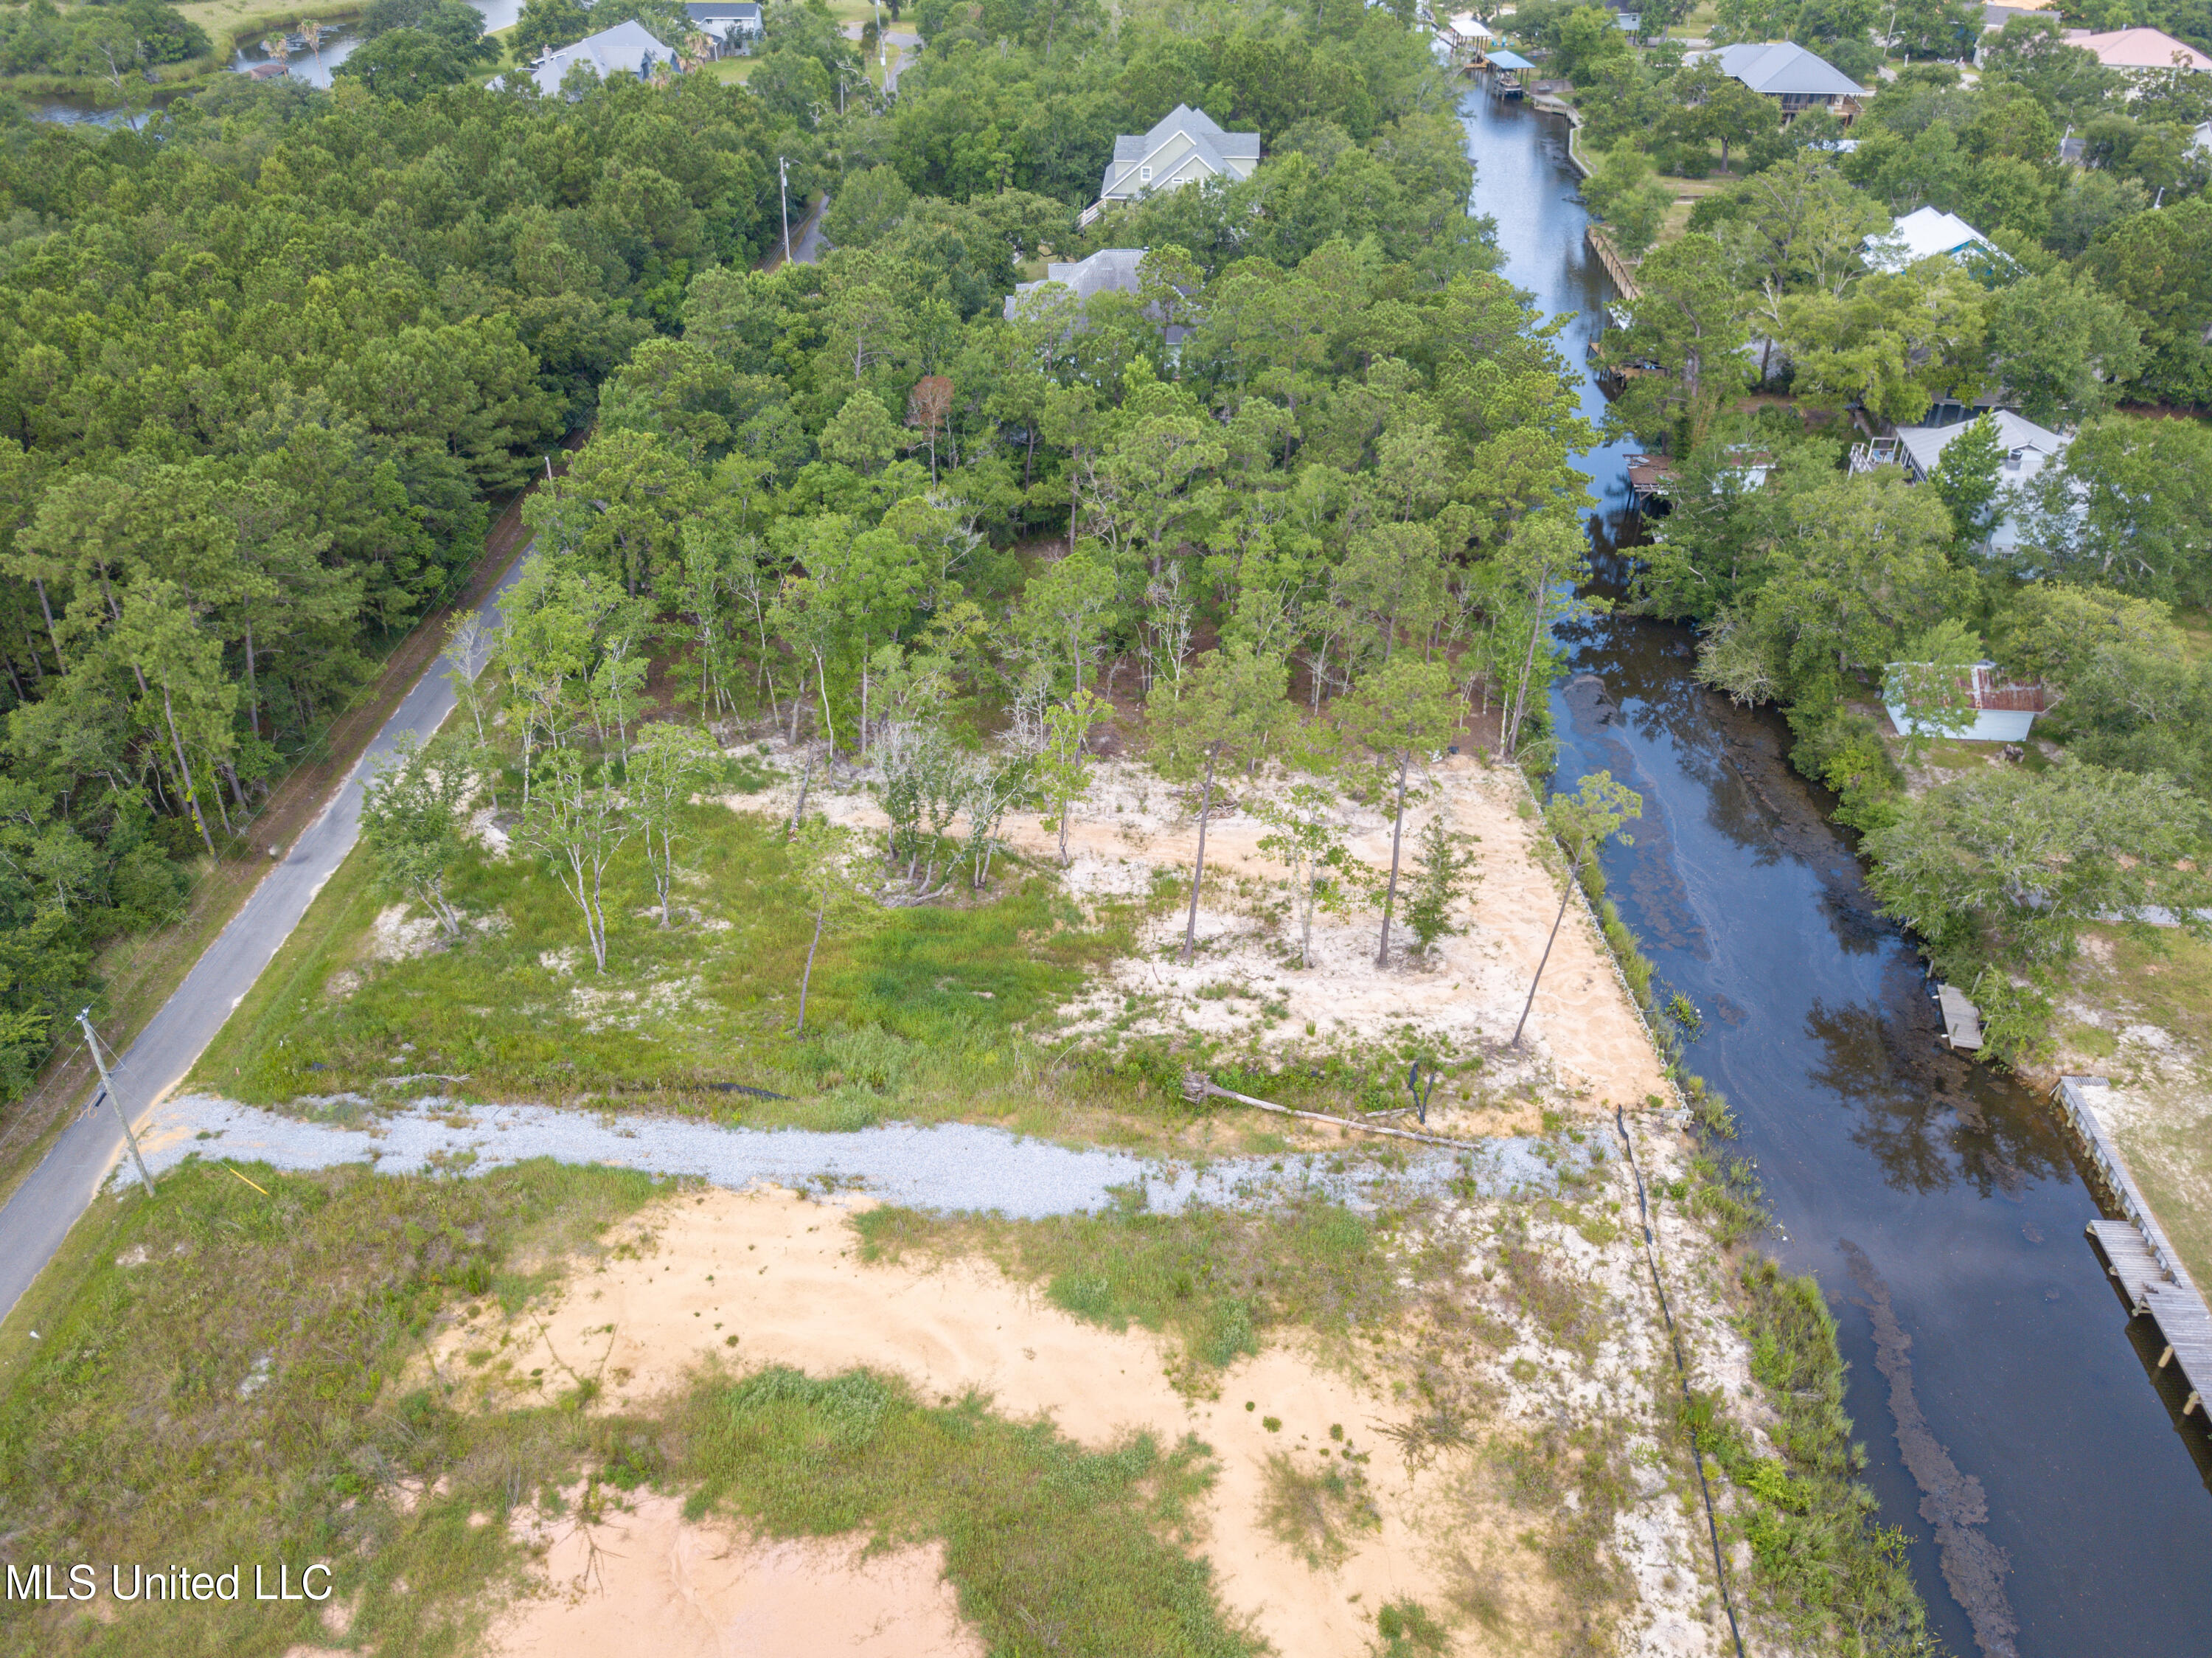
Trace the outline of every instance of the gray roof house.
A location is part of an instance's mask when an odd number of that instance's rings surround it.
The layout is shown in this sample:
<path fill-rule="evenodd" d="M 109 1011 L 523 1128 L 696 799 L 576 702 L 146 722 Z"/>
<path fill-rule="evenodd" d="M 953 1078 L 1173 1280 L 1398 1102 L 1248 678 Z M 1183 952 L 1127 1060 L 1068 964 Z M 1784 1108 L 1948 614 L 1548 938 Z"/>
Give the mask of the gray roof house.
<path fill-rule="evenodd" d="M 1887 464 L 1898 464 L 1912 484 L 1924 483 L 1935 472 L 1945 448 L 1967 430 L 1973 418 L 1984 414 L 1993 420 L 2005 455 L 1998 475 L 2001 513 L 1986 545 L 1989 551 L 2005 553 L 2020 547 L 2024 535 L 2018 512 L 2024 504 L 2016 491 L 2063 454 L 2070 436 L 2045 430 L 2008 409 L 1981 406 L 1970 410 L 1954 404 L 1935 405 L 1930 418 L 1941 418 L 1955 411 L 1963 418 L 1943 423 L 1899 428 L 1893 436 L 1855 447 L 1850 461 L 1854 473 Z"/>
<path fill-rule="evenodd" d="M 1079 305 L 1097 293 L 1110 291 L 1138 293 L 1141 287 L 1140 269 L 1146 249 L 1112 248 L 1097 252 L 1079 262 L 1049 264 L 1044 279 L 1020 283 L 1003 302 L 1003 315 L 1008 321 L 1016 320 L 1030 296 L 1050 283 L 1071 290 Z M 1179 347 L 1190 331 L 1181 324 L 1171 324 L 1166 330 L 1166 344 L 1171 351 Z"/>
<path fill-rule="evenodd" d="M 666 63 L 673 71 L 682 69 L 676 52 L 634 20 L 628 20 L 568 46 L 550 50 L 526 72 L 544 94 L 558 94 L 566 75 L 580 64 L 589 64 L 602 80 L 619 73 L 648 76 L 655 64 Z"/>
<path fill-rule="evenodd" d="M 1104 168 L 1101 202 L 1130 201 L 1151 192 L 1170 189 L 1216 176 L 1234 183 L 1250 176 L 1260 162 L 1260 137 L 1256 132 L 1228 133 L 1203 112 L 1181 104 L 1146 135 L 1117 137 L 1113 161 Z"/>
<path fill-rule="evenodd" d="M 710 41 L 717 58 L 726 53 L 741 56 L 750 51 L 751 43 L 760 38 L 763 27 L 762 9 L 756 0 L 696 0 L 683 8 L 692 27 Z"/>
<path fill-rule="evenodd" d="M 1858 114 L 1864 89 L 1823 59 L 1797 44 L 1786 42 L 1733 44 L 1701 55 L 1717 63 L 1722 73 L 1759 93 L 1778 100 L 1784 123 L 1799 113 L 1815 105 L 1824 105 L 1847 124 Z"/>

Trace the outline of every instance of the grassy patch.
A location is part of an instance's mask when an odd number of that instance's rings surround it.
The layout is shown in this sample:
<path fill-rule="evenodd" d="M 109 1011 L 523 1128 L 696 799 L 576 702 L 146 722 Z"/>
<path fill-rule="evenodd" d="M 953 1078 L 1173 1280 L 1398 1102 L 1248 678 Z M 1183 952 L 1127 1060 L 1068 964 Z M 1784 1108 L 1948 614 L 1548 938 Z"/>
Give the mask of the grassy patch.
<path fill-rule="evenodd" d="M 996 1216 L 940 1217 L 887 1205 L 854 1216 L 868 1259 L 896 1259 L 908 1249 L 938 1256 L 982 1253 L 1018 1277 L 1043 1283 L 1052 1301 L 1080 1319 L 1119 1330 L 1133 1323 L 1175 1336 L 1183 1352 L 1177 1385 L 1203 1388 L 1210 1375 L 1251 1351 L 1267 1331 L 1296 1325 L 1336 1340 L 1392 1320 L 1413 1295 L 1398 1283 L 1402 1272 L 1419 1283 L 1446 1270 L 1441 1264 L 1401 1259 L 1389 1247 L 1404 1220 L 1384 1210 L 1372 1218 L 1322 1198 L 1305 1197 L 1265 1209 L 1227 1210 L 1194 1204 L 1177 1215 L 1154 1215 L 1127 1206 L 1115 1212 L 1013 1221 Z"/>
<path fill-rule="evenodd" d="M 380 1177 L 354 1170 L 299 1177 L 249 1167 L 258 1192 L 226 1167 L 191 1162 L 162 1179 L 156 1197 L 102 1198 L 9 1321 L 9 1367 L 0 1374 L 0 1526 L 12 1559 L 179 1564 L 214 1572 L 237 1562 L 331 1563 L 339 1600 L 360 1600 L 355 1632 L 392 1658 L 464 1650 L 481 1621 L 481 1592 L 509 1579 L 521 1562 L 501 1527 L 468 1525 L 471 1511 L 502 1514 L 520 1495 L 590 1452 L 591 1424 L 558 1410 L 466 1421 L 394 1382 L 434 1319 L 450 1304 L 528 1290 L 530 1266 L 587 1242 L 604 1224 L 643 1203 L 655 1186 L 636 1173 L 533 1164 L 467 1182 Z M 106 1624 L 60 1607 L 0 1600 L 0 1648 L 21 1652 L 276 1654 L 321 1636 L 311 1606 L 259 1606 L 239 1602 L 142 1602 Z M 404 1514 L 383 1498 L 401 1487 L 426 1492 L 443 1478 L 447 1488 Z"/>
<path fill-rule="evenodd" d="M 1379 1528 L 1380 1515 L 1367 1491 L 1364 1472 L 1356 1466 L 1331 1460 L 1310 1469 L 1300 1465 L 1294 1452 L 1278 1452 L 1267 1456 L 1261 1521 L 1269 1533 L 1318 1571 L 1340 1566 L 1357 1545 L 1352 1533 Z"/>
<path fill-rule="evenodd" d="M 934 1408 L 917 1401 L 903 1385 L 861 1370 L 820 1380 L 777 1368 L 742 1381 L 702 1382 L 678 1421 L 683 1476 L 700 1480 L 688 1512 L 732 1511 L 772 1536 L 832 1535 L 866 1530 L 886 1540 L 942 1539 L 964 1615 L 978 1625 L 991 1652 L 1242 1658 L 1263 1648 L 1228 1620 L 1214 1595 L 1208 1566 L 1184 1553 L 1190 1503 L 1212 1483 L 1212 1452 L 1192 1436 L 1169 1451 L 1141 1435 L 1106 1453 L 1086 1454 L 1060 1437 L 1047 1422 L 1018 1424 L 992 1416 L 975 1396 Z"/>
<path fill-rule="evenodd" d="M 1746 1265 L 1740 1281 L 1748 1301 L 1742 1322 L 1752 1344 L 1752 1369 L 1778 1419 L 1771 1432 L 1779 1459 L 1755 1458 L 1741 1436 L 1724 1427 L 1705 1427 L 1698 1436 L 1739 1488 L 1738 1527 L 1752 1548 L 1752 1597 L 1763 1617 L 1790 1635 L 1792 1645 L 1851 1658 L 1925 1650 L 1924 1612 L 1905 1561 L 1905 1534 L 1877 1523 L 1874 1497 L 1855 1478 L 1864 1460 L 1842 1405 L 1844 1374 L 1833 1324 L 1814 1279 L 1786 1277 L 1772 1262 L 1762 1259 Z"/>
<path fill-rule="evenodd" d="M 1629 1595 L 1632 1584 L 1612 1551 L 1615 1521 L 1628 1496 L 1626 1458 L 1620 1449 L 1616 1423 L 1603 1422 L 1571 1425 L 1556 1422 L 1493 1444 L 1490 1454 L 1501 1477 L 1507 1501 L 1528 1521 L 1517 1540 L 1542 1561 L 1559 1597 L 1555 1614 L 1565 1652 L 1576 1655 L 1611 1653 L 1620 1603 Z"/>
<path fill-rule="evenodd" d="M 802 1038 L 791 1033 L 811 920 L 788 893 L 781 825 L 714 806 L 692 813 L 676 927 L 659 928 L 643 859 L 628 848 L 609 873 L 605 905 L 611 932 L 608 972 L 594 972 L 575 909 L 549 873 L 522 858 L 468 857 L 451 884 L 465 912 L 488 925 L 458 945 L 397 962 L 371 960 L 368 947 L 383 897 L 366 854 L 356 853 L 333 879 L 193 1073 L 192 1085 L 264 1105 L 352 1090 L 382 1101 L 438 1090 L 479 1099 L 635 1096 L 664 1107 L 763 1125 L 860 1128 L 883 1117 L 1000 1119 L 1060 1102 L 1027 1032 L 1049 1021 L 1091 968 L 1127 947 L 1129 917 L 1112 909 L 1092 925 L 1048 877 L 1003 863 L 992 892 L 961 907 L 889 911 L 870 931 L 823 941 Z M 1134 1091 L 1085 1074 L 1082 1105 Z M 716 1090 L 733 1082 L 793 1097 L 782 1104 Z M 397 1075 L 427 1078 L 395 1089 L 380 1086 Z"/>
<path fill-rule="evenodd" d="M 2201 1052 L 2212 1053 L 2212 945 L 2179 930 L 2117 926 L 2084 929 L 2084 940 L 2095 939 L 2110 945 L 2110 961 L 2089 972 L 2099 1000 L 2120 1008 L 2194 1045 Z"/>
<path fill-rule="evenodd" d="M 975 1398 L 934 1406 L 865 1371 L 813 1381 L 790 1370 L 704 1378 L 664 1417 L 592 1416 L 588 1386 L 548 1406 L 465 1415 L 401 1379 L 442 1318 L 531 1295 L 545 1272 L 661 1188 L 635 1173 L 532 1164 L 472 1180 L 274 1173 L 190 1162 L 162 1180 L 156 1198 L 102 1198 L 9 1325 L 10 1363 L 0 1375 L 0 1525 L 11 1559 L 179 1564 L 216 1572 L 234 1563 L 331 1564 L 336 1600 L 355 1609 L 349 1639 L 390 1658 L 428 1658 L 473 1650 L 490 1615 L 526 1582 L 530 1559 L 502 1521 L 526 1500 L 565 1508 L 557 1493 L 581 1478 L 586 1521 L 643 1484 L 691 1494 L 690 1513 L 732 1512 L 773 1536 L 871 1533 L 888 1542 L 941 1539 L 962 1603 L 994 1650 L 1242 1658 L 1260 1648 L 1221 1611 L 1206 1564 L 1190 1555 L 1190 1505 L 1213 1480 L 1212 1454 L 1194 1438 L 1168 1448 L 1144 1436 L 1092 1454 L 1059 1437 L 1048 1423 L 1006 1422 Z M 0 1600 L 0 1650 L 27 1653 L 269 1655 L 330 1644 L 312 1604 L 259 1605 L 240 1601 L 142 1601 L 103 1623 L 70 1606 Z"/>

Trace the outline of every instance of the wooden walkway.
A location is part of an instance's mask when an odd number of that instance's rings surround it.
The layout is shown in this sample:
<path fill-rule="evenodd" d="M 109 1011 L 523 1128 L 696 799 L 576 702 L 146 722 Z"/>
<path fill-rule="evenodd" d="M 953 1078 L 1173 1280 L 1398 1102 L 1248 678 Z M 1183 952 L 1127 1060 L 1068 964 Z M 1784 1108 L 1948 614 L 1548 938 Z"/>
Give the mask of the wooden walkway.
<path fill-rule="evenodd" d="M 1937 999 L 1948 1044 L 1955 1051 L 1978 1051 L 1984 1045 L 1978 1009 L 1965 994 L 1948 984 L 1938 985 Z"/>
<path fill-rule="evenodd" d="M 2093 1220 L 2085 1230 L 2101 1253 L 2133 1316 L 2148 1316 L 2162 1338 L 2159 1370 L 2176 1366 L 2186 1395 L 2181 1411 L 2185 1417 L 2207 1412 L 2206 1393 L 2212 1390 L 2212 1313 L 2135 1185 L 2087 1097 L 2088 1091 L 2110 1086 L 2103 1077 L 2063 1077 L 2053 1094 L 2092 1164 L 2106 1202 L 2121 1211 L 2121 1218 Z"/>

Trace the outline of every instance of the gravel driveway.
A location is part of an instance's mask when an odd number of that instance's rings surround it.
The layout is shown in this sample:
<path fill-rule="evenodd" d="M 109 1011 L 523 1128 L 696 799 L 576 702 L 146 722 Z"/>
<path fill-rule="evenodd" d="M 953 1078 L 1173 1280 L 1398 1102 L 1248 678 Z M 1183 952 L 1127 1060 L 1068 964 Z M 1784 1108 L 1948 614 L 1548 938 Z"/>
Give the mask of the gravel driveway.
<path fill-rule="evenodd" d="M 535 1158 L 629 1167 L 660 1175 L 692 1175 L 733 1191 L 758 1183 L 862 1190 L 885 1201 L 941 1210 L 996 1210 L 1021 1218 L 1107 1208 L 1121 1192 L 1140 1187 L 1150 1209 L 1174 1212 L 1194 1199 L 1221 1204 L 1261 1202 L 1310 1186 L 1353 1203 L 1370 1200 L 1377 1184 L 1435 1188 L 1466 1171 L 1485 1196 L 1553 1190 L 1553 1168 L 1529 1139 L 1490 1141 L 1463 1165 L 1461 1155 L 1440 1150 L 1409 1157 L 1399 1171 L 1325 1156 L 1240 1157 L 1181 1164 L 1107 1149 L 1076 1149 L 981 1125 L 891 1124 L 853 1132 L 741 1129 L 674 1119 L 522 1106 L 471 1106 L 430 1100 L 356 1127 L 303 1120 L 208 1096 L 185 1095 L 157 1109 L 145 1137 L 146 1160 L 156 1176 L 194 1155 L 298 1170 L 366 1161 L 389 1173 L 438 1168 L 471 1174 Z M 114 1178 L 131 1179 L 126 1161 Z"/>

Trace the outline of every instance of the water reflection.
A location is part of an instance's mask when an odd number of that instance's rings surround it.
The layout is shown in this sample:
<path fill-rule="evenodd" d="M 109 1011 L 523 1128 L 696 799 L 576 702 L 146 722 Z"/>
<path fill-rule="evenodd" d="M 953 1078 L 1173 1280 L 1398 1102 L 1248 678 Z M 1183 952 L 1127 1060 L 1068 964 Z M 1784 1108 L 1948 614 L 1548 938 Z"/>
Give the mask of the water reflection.
<path fill-rule="evenodd" d="M 1849 1374 L 1847 1399 L 1883 1523 L 1899 1527 L 1937 1635 L 1954 1653 L 2014 1651 L 2030 1658 L 2203 1658 L 2212 1619 L 2212 1533 L 2195 1463 L 2176 1448 L 2169 1402 L 2150 1386 L 2081 1227 L 2096 1212 L 2041 1101 L 2009 1081 L 1942 1051 L 1917 960 L 1875 910 L 1846 838 L 1826 820 L 1833 802 L 1788 765 L 1791 734 L 1771 710 L 1741 710 L 1692 680 L 1693 640 L 1685 629 L 1615 615 L 1586 618 L 1559 631 L 1570 671 L 1554 701 L 1559 779 L 1607 768 L 1645 796 L 1635 844 L 1605 856 L 1610 891 L 1665 981 L 1705 1012 L 1688 1064 L 1727 1094 L 1783 1231 L 1769 1240 L 1790 1270 L 1817 1273 L 1832 1304 Z M 1606 290 L 1588 258 L 1557 121 L 1475 96 L 1462 107 L 1479 174 L 1476 208 L 1497 216 L 1508 275 L 1551 312 L 1577 312 L 1561 344 L 1578 354 Z M 1621 444 L 1583 457 L 1608 508 L 1593 521 L 1593 545 L 1607 553 L 1627 541 Z M 1585 413 L 1602 412 L 1595 387 L 1585 387 Z"/>

